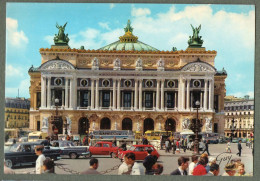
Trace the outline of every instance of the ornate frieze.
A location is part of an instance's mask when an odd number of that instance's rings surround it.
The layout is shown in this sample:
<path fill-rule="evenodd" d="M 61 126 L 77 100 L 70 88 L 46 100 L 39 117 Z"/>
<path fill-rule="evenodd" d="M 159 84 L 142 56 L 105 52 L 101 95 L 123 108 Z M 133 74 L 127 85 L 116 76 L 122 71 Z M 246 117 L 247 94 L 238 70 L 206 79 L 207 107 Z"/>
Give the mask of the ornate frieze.
<path fill-rule="evenodd" d="M 42 70 L 71 70 L 75 69 L 73 65 L 66 61 L 62 60 L 51 60 L 41 65 L 39 69 Z"/>
<path fill-rule="evenodd" d="M 188 64 L 185 66 L 184 67 L 182 70 L 182 71 L 191 72 L 216 72 L 216 71 L 212 66 L 208 65 L 205 63 L 201 63 L 195 62 L 197 63 L 192 63 Z"/>

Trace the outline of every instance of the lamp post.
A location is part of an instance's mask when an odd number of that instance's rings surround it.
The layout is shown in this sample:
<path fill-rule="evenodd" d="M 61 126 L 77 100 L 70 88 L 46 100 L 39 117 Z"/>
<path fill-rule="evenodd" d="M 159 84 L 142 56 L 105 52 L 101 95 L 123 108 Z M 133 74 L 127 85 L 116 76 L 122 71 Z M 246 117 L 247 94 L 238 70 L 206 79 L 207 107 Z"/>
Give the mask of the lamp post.
<path fill-rule="evenodd" d="M 200 130 L 201 125 L 200 124 L 198 117 L 198 110 L 200 106 L 200 102 L 198 101 L 196 101 L 195 104 L 195 106 L 197 110 L 197 115 L 195 123 L 195 127 L 194 132 L 195 130 L 195 135 L 194 150 L 194 154 L 199 154 L 199 141 L 198 134 Z"/>
<path fill-rule="evenodd" d="M 232 121 L 231 130 L 231 142 L 232 142 L 234 135 L 235 128 L 234 123 L 235 121 L 233 117 Z"/>

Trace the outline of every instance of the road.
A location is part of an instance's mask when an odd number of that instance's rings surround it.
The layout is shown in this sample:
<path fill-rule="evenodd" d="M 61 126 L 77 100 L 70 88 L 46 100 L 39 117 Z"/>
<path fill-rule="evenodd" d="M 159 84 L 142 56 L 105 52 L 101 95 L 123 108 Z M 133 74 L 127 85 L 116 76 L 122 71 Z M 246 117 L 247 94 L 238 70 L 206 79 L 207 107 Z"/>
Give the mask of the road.
<path fill-rule="evenodd" d="M 85 158 L 80 158 L 78 159 L 62 159 L 55 162 L 57 165 L 55 169 L 56 174 L 76 174 L 76 172 L 81 172 L 89 168 L 89 159 Z M 224 167 L 227 162 L 234 158 L 239 157 L 236 155 L 237 151 L 237 144 L 232 142 L 231 147 L 232 153 L 225 153 L 226 144 L 210 144 L 209 147 L 210 156 L 217 158 L 218 162 L 220 165 L 220 175 L 224 173 Z M 191 150 L 184 153 L 181 149 L 181 153 L 177 154 L 167 153 L 163 150 L 158 150 L 161 156 L 158 160 L 158 162 L 163 164 L 164 168 L 163 175 L 169 175 L 174 169 L 178 168 L 177 161 L 180 156 L 186 156 L 190 157 L 192 154 Z M 109 156 L 92 156 L 99 160 L 99 167 L 97 171 L 101 172 L 108 171 L 110 172 L 104 174 L 113 175 L 117 175 L 118 170 L 116 166 L 119 166 L 122 162 L 118 159 L 114 159 Z M 245 169 L 247 173 L 253 173 L 253 162 L 252 149 L 247 148 L 243 142 L 241 147 L 243 147 L 241 159 L 245 165 Z M 32 173 L 35 168 L 31 166 L 32 167 L 19 167 L 14 169 L 16 173 Z M 142 162 L 138 162 L 141 164 L 142 166 Z M 110 169 L 114 167 L 114 169 Z"/>

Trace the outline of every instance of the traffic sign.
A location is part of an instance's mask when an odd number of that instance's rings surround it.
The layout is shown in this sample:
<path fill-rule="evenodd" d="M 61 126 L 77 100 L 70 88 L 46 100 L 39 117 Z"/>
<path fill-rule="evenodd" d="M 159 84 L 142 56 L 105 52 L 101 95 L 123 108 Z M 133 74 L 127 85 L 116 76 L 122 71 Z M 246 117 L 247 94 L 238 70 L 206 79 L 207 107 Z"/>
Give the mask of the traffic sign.
<path fill-rule="evenodd" d="M 58 133 L 58 129 L 56 127 L 54 130 L 55 135 L 56 134 Z"/>

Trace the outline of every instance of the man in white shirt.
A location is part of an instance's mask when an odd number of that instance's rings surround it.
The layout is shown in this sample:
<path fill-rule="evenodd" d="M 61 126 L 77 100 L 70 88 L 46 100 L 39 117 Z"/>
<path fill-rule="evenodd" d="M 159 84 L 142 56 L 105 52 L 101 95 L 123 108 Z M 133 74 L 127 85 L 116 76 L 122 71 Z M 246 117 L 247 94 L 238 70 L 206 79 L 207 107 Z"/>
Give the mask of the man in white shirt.
<path fill-rule="evenodd" d="M 193 175 L 193 169 L 197 166 L 198 160 L 198 156 L 196 155 L 194 155 L 191 157 L 192 161 L 189 166 L 188 176 L 189 175 Z"/>
<path fill-rule="evenodd" d="M 46 158 L 45 157 L 42 153 L 44 148 L 45 147 L 41 145 L 37 145 L 35 148 L 35 152 L 37 156 L 38 154 L 38 157 L 36 161 L 36 174 L 42 174 L 43 172 L 42 165 L 43 167 L 43 162 Z"/>
<path fill-rule="evenodd" d="M 127 153 L 124 157 L 124 161 L 119 168 L 118 173 L 118 175 L 125 175 L 123 174 L 130 175 L 144 175 L 144 169 L 141 165 L 136 162 L 135 161 L 135 154 L 133 153 Z"/>

